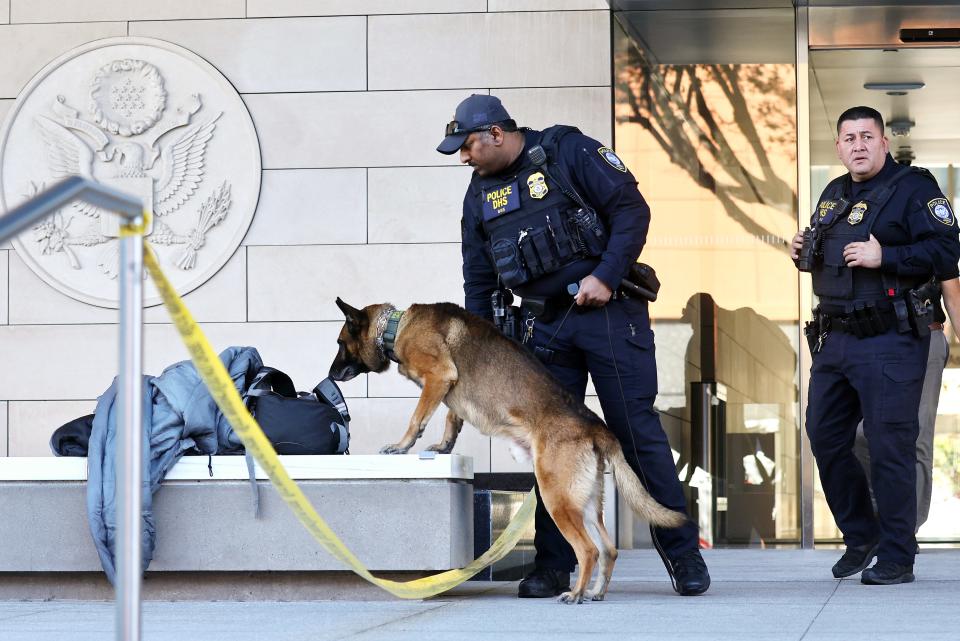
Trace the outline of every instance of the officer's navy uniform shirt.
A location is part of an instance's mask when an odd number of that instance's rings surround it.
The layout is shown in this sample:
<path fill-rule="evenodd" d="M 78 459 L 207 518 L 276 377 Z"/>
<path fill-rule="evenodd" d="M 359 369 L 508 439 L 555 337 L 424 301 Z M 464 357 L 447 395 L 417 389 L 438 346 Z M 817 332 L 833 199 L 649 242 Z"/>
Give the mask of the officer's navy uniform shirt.
<path fill-rule="evenodd" d="M 912 171 L 898 182 L 894 194 L 879 213 L 880 218 L 875 222 L 871 231 L 883 249 L 880 271 L 903 276 L 928 277 L 935 274 L 942 280 L 957 277 L 960 254 L 955 216 L 951 213 L 949 222 L 935 217 L 930 204 L 944 197 L 936 182 L 919 173 Z M 837 180 L 847 181 L 851 202 L 855 203 L 887 180 L 902 167 L 888 153 L 883 169 L 871 179 L 858 183 L 851 180 L 848 175 Z"/>
<path fill-rule="evenodd" d="M 548 170 L 555 171 L 554 162 L 583 199 L 596 210 L 607 229 L 609 238 L 606 249 L 580 277 L 591 273 L 615 291 L 639 256 L 645 242 L 650 220 L 650 209 L 638 190 L 636 180 L 621 161 L 619 168 L 604 158 L 599 151 L 606 148 L 601 143 L 578 132 L 572 132 L 560 138 L 555 159 L 548 160 Z M 497 274 L 490 255 L 482 225 L 482 200 L 476 188 L 478 177 L 475 172 L 463 203 L 462 242 L 465 306 L 470 312 L 492 319 L 491 296 L 497 285 Z M 514 163 L 498 176 L 505 183 L 513 181 L 525 163 L 528 149 L 539 143 L 541 131 L 523 130 L 525 143 L 523 151 Z M 549 274 L 522 288 L 528 295 L 540 285 L 539 295 L 563 295 L 567 284 Z M 560 189 L 549 177 L 547 183 L 548 189 Z"/>

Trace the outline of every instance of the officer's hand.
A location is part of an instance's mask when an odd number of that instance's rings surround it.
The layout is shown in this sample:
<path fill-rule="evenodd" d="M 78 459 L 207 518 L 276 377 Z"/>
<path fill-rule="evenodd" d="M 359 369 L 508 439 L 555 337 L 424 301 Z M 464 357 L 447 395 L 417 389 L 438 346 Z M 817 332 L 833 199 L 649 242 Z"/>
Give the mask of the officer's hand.
<path fill-rule="evenodd" d="M 843 254 L 847 266 L 852 267 L 879 268 L 881 264 L 882 254 L 882 248 L 876 238 L 871 234 L 868 241 L 850 243 L 844 247 Z"/>
<path fill-rule="evenodd" d="M 579 290 L 575 298 L 576 304 L 581 306 L 598 307 L 604 306 L 610 299 L 613 293 L 611 289 L 599 279 L 591 274 L 582 279 L 580 283 Z"/>
<path fill-rule="evenodd" d="M 803 232 L 798 232 L 793 238 L 791 244 L 791 255 L 794 260 L 798 260 L 800 256 L 800 252 L 802 247 L 803 241 Z"/>

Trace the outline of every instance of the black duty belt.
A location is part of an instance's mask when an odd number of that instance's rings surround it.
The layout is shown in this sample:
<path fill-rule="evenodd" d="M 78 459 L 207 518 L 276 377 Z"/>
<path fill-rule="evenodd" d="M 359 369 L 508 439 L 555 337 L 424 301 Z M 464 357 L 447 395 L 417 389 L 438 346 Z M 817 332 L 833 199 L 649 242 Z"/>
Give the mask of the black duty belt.
<path fill-rule="evenodd" d="M 564 295 L 551 297 L 523 297 L 521 304 L 521 310 L 527 314 L 543 322 L 549 322 L 557 316 L 565 313 L 574 303 L 574 296 L 565 293 Z"/>
<path fill-rule="evenodd" d="M 565 313 L 574 303 L 575 296 L 568 294 L 549 297 L 523 297 L 520 307 L 523 311 L 545 322 L 549 322 L 556 315 Z M 623 300 L 637 297 L 619 287 L 613 293 L 610 300 Z M 582 308 L 576 307 L 574 311 L 587 311 L 593 308 Z"/>
<path fill-rule="evenodd" d="M 829 331 L 848 333 L 858 335 L 875 335 L 885 333 L 892 328 L 897 327 L 897 318 L 892 306 L 878 306 L 871 308 L 867 307 L 849 312 L 838 313 L 825 310 L 819 312 L 829 320 Z"/>
<path fill-rule="evenodd" d="M 850 313 L 855 307 L 873 307 L 881 311 L 893 311 L 893 298 L 879 298 L 872 300 L 859 300 L 847 302 L 841 302 L 833 303 L 821 301 L 817 308 L 819 312 L 827 316 L 834 317 L 846 315 Z"/>

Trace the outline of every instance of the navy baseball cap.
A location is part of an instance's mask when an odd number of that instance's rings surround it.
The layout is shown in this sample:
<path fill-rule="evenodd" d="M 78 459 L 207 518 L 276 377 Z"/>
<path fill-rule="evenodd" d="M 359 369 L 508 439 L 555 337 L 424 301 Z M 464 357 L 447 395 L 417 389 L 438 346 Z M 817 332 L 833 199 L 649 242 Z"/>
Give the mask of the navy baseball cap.
<path fill-rule="evenodd" d="M 438 152 L 449 155 L 458 151 L 470 133 L 488 130 L 493 124 L 504 123 L 507 130 L 514 130 L 516 126 L 503 106 L 499 98 L 491 95 L 473 94 L 461 102 L 456 109 L 454 120 L 447 124 L 443 141 L 437 147 Z"/>

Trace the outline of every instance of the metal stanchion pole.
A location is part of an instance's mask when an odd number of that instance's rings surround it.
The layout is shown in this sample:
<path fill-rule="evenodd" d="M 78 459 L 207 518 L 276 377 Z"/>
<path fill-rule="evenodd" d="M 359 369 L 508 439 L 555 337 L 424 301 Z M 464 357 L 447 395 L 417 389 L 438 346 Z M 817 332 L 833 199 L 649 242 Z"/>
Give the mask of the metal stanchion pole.
<path fill-rule="evenodd" d="M 119 410 L 121 420 L 116 451 L 117 473 L 116 501 L 118 505 L 116 586 L 117 604 L 116 638 L 121 641 L 140 641 L 142 473 L 143 465 L 142 397 L 142 317 L 143 289 L 143 241 L 139 235 L 120 238 L 120 281 Z M 0 241 L 10 238 L 77 199 L 123 216 L 127 223 L 142 224 L 144 215 L 142 202 L 135 197 L 78 176 L 69 176 L 0 216 Z"/>
<path fill-rule="evenodd" d="M 142 530 L 143 440 L 142 413 L 142 361 L 143 241 L 139 235 L 120 238 L 120 352 L 119 375 L 119 414 L 121 421 L 118 426 L 116 502 L 119 506 L 116 577 L 116 641 L 139 641 L 141 637 Z M 126 221 L 138 224 L 142 222 L 142 215 L 140 219 Z"/>

